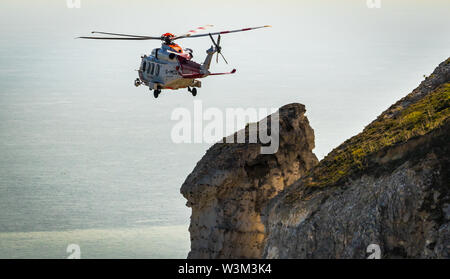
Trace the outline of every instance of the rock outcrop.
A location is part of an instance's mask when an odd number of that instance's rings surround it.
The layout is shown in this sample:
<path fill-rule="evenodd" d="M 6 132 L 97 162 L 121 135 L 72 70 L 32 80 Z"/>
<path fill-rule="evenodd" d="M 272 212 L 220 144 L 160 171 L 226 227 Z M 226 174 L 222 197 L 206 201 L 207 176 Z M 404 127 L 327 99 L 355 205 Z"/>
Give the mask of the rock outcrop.
<path fill-rule="evenodd" d="M 300 105 L 289 105 L 280 109 L 280 150 L 274 155 L 260 155 L 257 144 L 232 145 L 228 144 L 216 144 L 209 150 L 183 184 L 182 191 L 192 209 L 190 232 L 192 244 L 190 258 L 365 258 L 378 246 L 381 258 L 449 258 L 450 250 L 450 158 L 449 153 L 450 123 L 450 59 L 447 59 L 412 92 L 390 107 L 360 133 L 341 144 L 318 163 L 312 151 L 314 144 L 313 132 L 304 116 L 304 107 Z"/>
<path fill-rule="evenodd" d="M 449 175 L 450 163 L 449 149 L 450 127 L 450 58 L 439 66 L 418 88 L 392 106 L 356 136 L 348 140 L 328 154 L 315 168 L 272 200 L 265 209 L 266 244 L 263 257 L 270 258 L 365 258 L 370 244 L 379 246 L 382 258 L 448 258 L 450 251 L 450 179 Z"/>
<path fill-rule="evenodd" d="M 267 258 L 364 258 L 368 256 L 367 250 L 370 244 L 379 245 L 382 258 L 448 258 L 450 250 L 450 231 L 449 168 L 450 168 L 448 143 L 450 126 L 450 121 L 441 129 L 424 137 L 413 140 L 388 152 L 401 155 L 402 159 L 395 163 L 389 160 L 390 169 L 375 169 L 336 186 L 313 189 L 304 186 L 301 181 L 293 186 L 293 192 L 282 193 L 271 205 L 266 222 L 268 239 L 263 256 Z M 387 154 L 383 152 L 375 157 L 381 160 Z M 294 192 L 297 199 L 288 198 Z"/>
<path fill-rule="evenodd" d="M 260 154 L 261 143 L 237 143 L 233 144 L 217 143 L 211 147 L 200 161 L 181 187 L 181 192 L 188 201 L 186 205 L 192 208 L 191 222 L 189 230 L 191 235 L 191 251 L 188 258 L 260 258 L 264 247 L 265 230 L 261 220 L 261 211 L 269 200 L 274 197 L 283 189 L 294 182 L 319 161 L 312 152 L 314 145 L 314 133 L 305 115 L 305 107 L 300 104 L 290 104 L 279 109 L 279 147 L 277 152 L 273 154 Z"/>

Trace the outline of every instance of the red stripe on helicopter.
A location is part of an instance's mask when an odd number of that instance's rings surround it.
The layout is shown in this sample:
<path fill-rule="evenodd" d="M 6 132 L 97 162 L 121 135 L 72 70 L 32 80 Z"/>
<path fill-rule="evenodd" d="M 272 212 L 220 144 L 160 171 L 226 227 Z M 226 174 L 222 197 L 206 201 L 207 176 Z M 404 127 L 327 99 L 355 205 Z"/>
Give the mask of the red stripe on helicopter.
<path fill-rule="evenodd" d="M 234 74 L 236 71 L 236 69 L 234 69 L 230 72 L 220 73 L 210 73 L 209 75 L 213 76 L 214 75 L 221 75 Z"/>
<path fill-rule="evenodd" d="M 247 31 L 253 29 L 251 28 L 246 28 L 244 29 L 240 30 L 242 31 Z"/>
<path fill-rule="evenodd" d="M 201 78 L 206 76 L 203 74 L 182 74 L 180 71 L 179 73 L 183 78 L 190 79 Z"/>

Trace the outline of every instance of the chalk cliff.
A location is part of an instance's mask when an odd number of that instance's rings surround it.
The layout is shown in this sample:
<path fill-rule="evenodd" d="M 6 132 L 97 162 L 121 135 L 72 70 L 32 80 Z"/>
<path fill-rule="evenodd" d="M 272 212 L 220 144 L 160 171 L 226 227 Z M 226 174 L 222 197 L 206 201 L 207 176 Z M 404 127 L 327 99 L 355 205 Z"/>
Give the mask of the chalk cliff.
<path fill-rule="evenodd" d="M 183 184 L 181 191 L 192 210 L 190 231 L 191 235 L 191 258 L 365 258 L 370 254 L 367 249 L 372 243 L 380 248 L 381 258 L 449 258 L 450 248 L 450 176 L 449 135 L 450 127 L 450 59 L 446 59 L 412 92 L 390 107 L 360 133 L 341 144 L 318 163 L 312 151 L 314 144 L 313 132 L 304 114 L 304 106 L 295 103 L 280 108 L 280 149 L 273 155 L 260 155 L 258 144 L 217 144 L 210 148 Z"/>
<path fill-rule="evenodd" d="M 181 192 L 188 201 L 187 205 L 192 208 L 191 222 L 189 230 L 191 235 L 191 247 L 190 258 L 256 258 L 261 257 L 264 246 L 265 232 L 264 226 L 261 221 L 261 211 L 268 201 L 286 187 L 294 182 L 319 161 L 312 152 L 314 145 L 314 133 L 305 115 L 305 107 L 300 104 L 290 104 L 279 109 L 279 150 L 274 154 L 260 154 L 261 143 L 248 143 L 236 144 L 218 143 L 211 147 L 200 161 L 181 187 Z M 260 122 L 269 120 L 263 118 Z"/>

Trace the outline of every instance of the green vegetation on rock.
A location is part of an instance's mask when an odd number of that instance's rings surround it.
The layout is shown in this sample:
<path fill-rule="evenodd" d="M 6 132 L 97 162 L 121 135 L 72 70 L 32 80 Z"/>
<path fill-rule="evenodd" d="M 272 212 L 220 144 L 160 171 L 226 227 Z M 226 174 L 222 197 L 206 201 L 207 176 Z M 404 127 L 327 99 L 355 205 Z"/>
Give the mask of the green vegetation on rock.
<path fill-rule="evenodd" d="M 440 86 L 415 103 L 411 104 L 405 108 L 399 107 L 395 108 L 396 113 L 383 115 L 378 119 L 370 124 L 359 134 L 348 140 L 328 154 L 312 171 L 308 176 L 309 180 L 306 182 L 308 186 L 326 186 L 335 184 L 342 179 L 355 172 L 362 170 L 367 167 L 364 159 L 369 155 L 379 151 L 386 147 L 391 146 L 405 142 L 414 137 L 424 135 L 442 125 L 450 114 L 450 83 L 445 83 Z"/>

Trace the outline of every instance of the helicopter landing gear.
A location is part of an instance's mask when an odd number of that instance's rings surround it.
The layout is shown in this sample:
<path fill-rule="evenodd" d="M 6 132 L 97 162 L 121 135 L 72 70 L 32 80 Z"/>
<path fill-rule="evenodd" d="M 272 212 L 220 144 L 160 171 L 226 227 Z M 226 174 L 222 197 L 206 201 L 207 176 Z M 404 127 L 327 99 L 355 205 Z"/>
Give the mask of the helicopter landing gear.
<path fill-rule="evenodd" d="M 136 78 L 135 82 L 134 80 L 134 85 L 137 87 L 141 85 L 142 83 L 139 78 Z"/>
<path fill-rule="evenodd" d="M 192 88 L 188 87 L 188 91 L 191 92 L 192 96 L 194 96 L 194 98 L 197 94 L 197 89 L 195 87 L 191 89 Z"/>
<path fill-rule="evenodd" d="M 161 90 L 159 89 L 155 89 L 157 90 L 154 90 L 153 94 L 155 98 L 159 98 L 158 97 L 161 92 Z"/>

